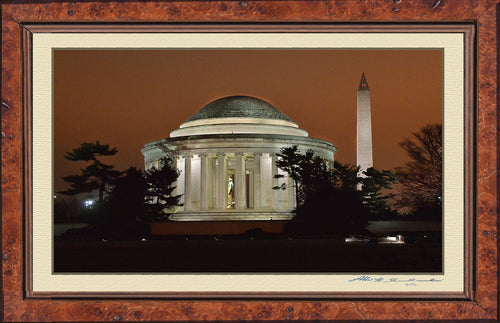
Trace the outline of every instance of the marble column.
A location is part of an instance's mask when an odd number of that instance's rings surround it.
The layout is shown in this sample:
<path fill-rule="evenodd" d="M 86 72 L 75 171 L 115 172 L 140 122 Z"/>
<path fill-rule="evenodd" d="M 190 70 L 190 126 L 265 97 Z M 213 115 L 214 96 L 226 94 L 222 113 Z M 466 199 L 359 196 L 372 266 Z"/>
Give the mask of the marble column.
<path fill-rule="evenodd" d="M 216 206 L 218 210 L 224 210 L 227 205 L 226 198 L 227 200 L 227 185 L 226 181 L 227 171 L 227 160 L 224 153 L 216 153 L 217 159 L 217 191 L 216 195 L 217 197 L 217 201 Z"/>
<path fill-rule="evenodd" d="M 334 168 L 334 164 L 333 160 L 330 160 L 327 162 L 328 168 L 331 172 Z"/>
<path fill-rule="evenodd" d="M 216 175 L 216 160 L 213 156 L 209 156 L 208 159 L 208 180 L 207 185 L 208 205 L 208 209 L 212 209 L 216 208 L 216 180 L 217 182 Z"/>
<path fill-rule="evenodd" d="M 171 194 L 171 196 L 176 196 L 178 194 L 179 188 L 179 183 L 180 175 L 177 179 L 177 180 L 174 185 L 176 185 L 175 186 Z M 173 157 L 173 164 L 178 170 L 179 168 L 179 164 L 178 166 L 179 161 L 179 157 L 178 156 L 174 156 L 176 157 Z"/>
<path fill-rule="evenodd" d="M 295 201 L 295 184 L 293 179 L 287 174 L 287 188 L 288 194 L 289 208 L 290 210 L 295 209 L 296 202 Z"/>
<path fill-rule="evenodd" d="M 246 209 L 246 181 L 245 162 L 245 158 L 242 153 L 235 153 L 236 158 L 235 173 L 235 181 L 234 185 L 235 191 L 234 189 L 235 195 L 235 205 L 236 209 Z"/>
<path fill-rule="evenodd" d="M 247 198 L 247 208 L 251 209 L 255 209 L 255 194 L 254 179 L 255 177 L 253 168 L 249 168 L 247 164 L 246 178 L 247 182 L 247 192 L 246 190 Z"/>
<path fill-rule="evenodd" d="M 200 154 L 200 206 L 200 210 L 204 211 L 208 210 L 208 189 L 207 185 L 208 181 L 208 161 L 207 154 Z"/>
<path fill-rule="evenodd" d="M 253 171 L 254 179 L 253 191 L 254 193 L 254 208 L 256 209 L 260 209 L 262 205 L 261 196 L 261 159 L 262 153 L 254 153 L 254 173 Z"/>
<path fill-rule="evenodd" d="M 184 190 L 184 210 L 186 211 L 191 210 L 191 156 L 187 154 L 184 158 L 185 165 L 184 170 L 185 174 L 184 179 L 185 179 Z"/>

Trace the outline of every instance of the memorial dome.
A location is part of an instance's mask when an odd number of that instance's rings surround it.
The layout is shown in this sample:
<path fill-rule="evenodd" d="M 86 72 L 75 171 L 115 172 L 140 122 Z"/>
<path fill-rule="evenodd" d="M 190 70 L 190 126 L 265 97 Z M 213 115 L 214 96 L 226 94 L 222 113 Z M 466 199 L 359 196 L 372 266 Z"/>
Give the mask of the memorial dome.
<path fill-rule="evenodd" d="M 249 118 L 282 120 L 291 122 L 292 120 L 271 104 L 261 99 L 248 96 L 230 96 L 215 100 L 206 105 L 193 115 L 186 122 L 204 119 L 231 118 Z"/>
<path fill-rule="evenodd" d="M 258 98 L 247 96 L 229 96 L 220 98 L 205 105 L 197 112 L 180 125 L 179 129 L 175 130 L 170 133 L 170 137 L 177 137 L 201 135 L 226 134 L 262 134 L 303 136 L 307 137 L 308 133 L 302 129 L 287 116 L 274 106 L 267 102 Z"/>

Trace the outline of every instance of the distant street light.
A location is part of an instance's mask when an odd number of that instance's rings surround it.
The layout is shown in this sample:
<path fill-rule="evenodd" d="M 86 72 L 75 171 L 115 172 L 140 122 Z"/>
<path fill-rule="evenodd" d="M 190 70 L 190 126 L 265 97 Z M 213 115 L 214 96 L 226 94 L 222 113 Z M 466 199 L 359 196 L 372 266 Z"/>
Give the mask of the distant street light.
<path fill-rule="evenodd" d="M 84 202 L 84 206 L 87 208 L 91 208 L 94 203 L 94 200 L 85 200 Z"/>

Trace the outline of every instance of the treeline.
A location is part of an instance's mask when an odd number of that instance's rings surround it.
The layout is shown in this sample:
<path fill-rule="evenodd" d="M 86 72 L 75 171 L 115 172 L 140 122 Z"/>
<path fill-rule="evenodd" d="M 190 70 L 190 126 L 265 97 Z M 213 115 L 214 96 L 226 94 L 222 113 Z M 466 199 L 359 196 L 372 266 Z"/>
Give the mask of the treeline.
<path fill-rule="evenodd" d="M 87 201 L 87 205 L 80 205 L 80 219 L 84 216 L 91 225 L 91 229 L 104 236 L 127 236 L 140 234 L 147 229 L 146 221 L 165 220 L 175 207 L 181 205 L 180 200 L 182 195 L 173 194 L 175 187 L 175 183 L 180 173 L 175 167 L 173 159 L 166 157 L 160 159 L 158 167 L 153 167 L 144 172 L 132 166 L 124 171 L 117 171 L 113 165 L 105 164 L 102 157 L 115 155 L 118 151 L 116 147 L 112 148 L 97 141 L 95 143 L 89 142 L 82 143 L 80 146 L 65 154 L 65 158 L 71 161 L 87 162 L 86 166 L 79 174 L 62 177 L 70 185 L 69 189 L 58 193 L 71 196 L 84 193 L 98 192 L 98 199 Z M 61 207 L 55 207 L 55 218 L 64 217 L 56 212 L 69 212 Z"/>
<path fill-rule="evenodd" d="M 369 168 L 360 176 L 360 167 L 335 162 L 332 166 L 311 151 L 301 153 L 297 146 L 281 148 L 276 164 L 278 168 L 288 173 L 294 183 L 289 187 L 284 184 L 273 188 L 294 190 L 297 205 L 295 218 L 285 228 L 290 232 L 336 235 L 340 237 L 350 233 L 363 232 L 369 220 L 382 219 L 423 219 L 440 221 L 442 216 L 441 204 L 442 190 L 442 125 L 427 125 L 399 144 L 408 154 L 409 162 L 393 171 Z M 101 234 L 115 236 L 137 234 L 146 229 L 146 222 L 168 220 L 168 216 L 180 205 L 181 195 L 175 194 L 175 182 L 180 174 L 171 158 L 165 157 L 159 161 L 159 165 L 144 172 L 134 167 L 119 172 L 111 165 L 103 162 L 103 157 L 115 155 L 119 151 L 97 141 L 92 143 L 86 142 L 64 155 L 67 160 L 87 163 L 79 174 L 62 177 L 71 187 L 59 193 L 71 196 L 98 191 L 98 198 L 93 204 L 86 207 L 71 205 L 64 206 L 59 200 L 55 204 L 55 219 L 64 218 L 64 212 L 79 210 L 91 223 L 91 228 Z"/>
<path fill-rule="evenodd" d="M 300 153 L 297 146 L 282 148 L 278 155 L 277 166 L 288 173 L 295 183 L 290 188 L 284 184 L 273 189 L 291 189 L 295 191 L 297 206 L 295 218 L 287 225 L 286 230 L 290 233 L 322 233 L 342 237 L 349 233 L 362 232 L 368 223 L 371 215 L 385 214 L 391 211 L 386 201 L 393 195 L 381 193 L 383 189 L 390 189 L 396 180 L 395 174 L 390 170 L 379 171 L 371 167 L 364 172 L 364 177 L 357 176 L 360 171 L 359 167 L 335 162 L 332 168 L 321 157 L 315 156 L 313 150 Z"/>
<path fill-rule="evenodd" d="M 360 168 L 352 165 L 335 162 L 331 168 L 326 161 L 310 151 L 300 153 L 297 146 L 282 148 L 278 155 L 277 166 L 288 173 L 295 183 L 290 188 L 283 184 L 273 189 L 291 189 L 295 192 L 297 204 L 296 216 L 285 228 L 291 233 L 322 233 L 343 236 L 349 233 L 363 233 L 369 220 L 384 219 L 412 219 L 441 221 L 442 215 L 441 199 L 442 195 L 442 126 L 437 124 L 426 126 L 399 144 L 408 154 L 410 161 L 403 166 L 396 168 L 395 172 L 388 170 L 378 170 L 372 167 L 360 173 Z"/>

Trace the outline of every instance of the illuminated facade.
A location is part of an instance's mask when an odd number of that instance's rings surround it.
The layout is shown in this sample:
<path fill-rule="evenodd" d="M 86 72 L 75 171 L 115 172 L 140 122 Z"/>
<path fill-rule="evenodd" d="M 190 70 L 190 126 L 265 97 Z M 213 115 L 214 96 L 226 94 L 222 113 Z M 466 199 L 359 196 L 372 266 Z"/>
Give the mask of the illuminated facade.
<path fill-rule="evenodd" d="M 174 221 L 245 220 L 287 220 L 292 218 L 296 203 L 293 189 L 276 190 L 272 187 L 281 186 L 284 182 L 289 187 L 293 185 L 292 180 L 284 173 L 276 167 L 276 158 L 281 148 L 297 145 L 302 153 L 310 149 L 333 165 L 334 156 L 336 149 L 332 143 L 324 140 L 308 137 L 308 133 L 272 105 L 257 98 L 245 96 L 233 96 L 219 99 L 206 105 L 170 134 L 169 138 L 148 143 L 142 150 L 145 160 L 145 168 L 158 167 L 159 160 L 166 155 L 177 159 L 177 167 L 181 172 L 176 185 L 176 194 L 183 194 L 183 207 L 179 207 L 177 212 L 169 218 Z M 274 178 L 275 174 L 283 174 L 283 178 Z"/>

